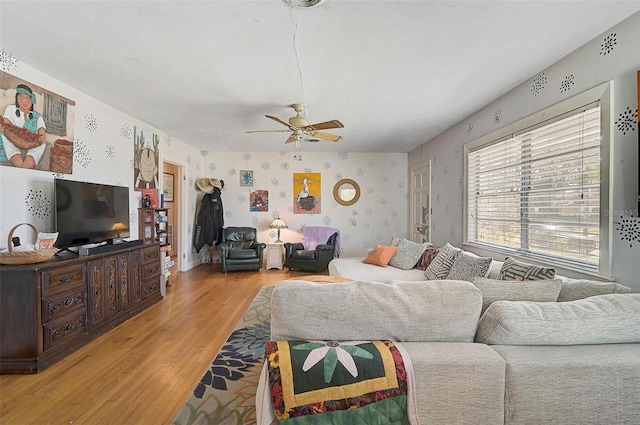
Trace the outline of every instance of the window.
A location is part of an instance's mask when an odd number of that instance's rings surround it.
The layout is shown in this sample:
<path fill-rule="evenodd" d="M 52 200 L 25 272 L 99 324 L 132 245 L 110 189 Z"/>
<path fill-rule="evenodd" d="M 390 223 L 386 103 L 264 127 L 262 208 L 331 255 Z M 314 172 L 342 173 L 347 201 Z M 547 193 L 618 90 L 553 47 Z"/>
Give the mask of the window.
<path fill-rule="evenodd" d="M 605 209 L 607 194 L 603 187 L 603 170 L 608 173 L 602 157 L 603 147 L 602 109 L 600 100 L 596 100 L 577 108 L 493 140 L 472 145 L 466 149 L 466 199 L 467 205 L 466 242 L 526 256 L 542 257 L 565 265 L 599 271 L 601 260 L 609 249 L 600 249 L 609 231 L 602 231 L 601 205 Z"/>

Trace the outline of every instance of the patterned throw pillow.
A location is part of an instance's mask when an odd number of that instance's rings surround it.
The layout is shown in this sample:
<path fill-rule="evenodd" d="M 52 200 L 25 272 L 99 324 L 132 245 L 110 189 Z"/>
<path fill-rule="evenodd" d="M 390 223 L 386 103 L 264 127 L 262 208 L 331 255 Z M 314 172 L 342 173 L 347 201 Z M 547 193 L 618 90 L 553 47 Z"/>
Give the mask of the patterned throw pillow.
<path fill-rule="evenodd" d="M 440 251 L 440 247 L 435 245 L 430 245 L 426 247 L 426 248 L 416 266 L 416 268 L 420 270 L 424 270 L 428 267 L 438 254 Z"/>
<path fill-rule="evenodd" d="M 486 277 L 488 273 L 492 261 L 493 261 L 491 257 L 478 257 L 463 253 L 461 253 L 451 268 L 446 278 L 450 280 L 459 280 L 470 281 L 475 277 Z"/>
<path fill-rule="evenodd" d="M 377 245 L 373 250 L 362 262 L 367 264 L 371 264 L 383 267 L 387 267 L 390 260 L 397 252 L 397 247 L 385 246 Z"/>
<path fill-rule="evenodd" d="M 413 269 L 416 265 L 428 244 L 420 244 L 403 238 L 397 246 L 398 250 L 389 262 L 389 265 L 404 270 Z"/>
<path fill-rule="evenodd" d="M 555 268 L 547 268 L 520 262 L 517 261 L 507 256 L 498 276 L 498 280 L 517 280 L 519 281 L 526 280 L 555 279 Z"/>
<path fill-rule="evenodd" d="M 389 245 L 389 246 L 393 247 L 397 247 L 399 243 L 402 239 L 403 238 L 392 237 L 390 242 Z"/>
<path fill-rule="evenodd" d="M 451 268 L 460 254 L 461 250 L 452 246 L 447 242 L 440 250 L 440 251 L 425 271 L 425 275 L 428 280 L 438 280 L 445 279 L 448 275 Z"/>

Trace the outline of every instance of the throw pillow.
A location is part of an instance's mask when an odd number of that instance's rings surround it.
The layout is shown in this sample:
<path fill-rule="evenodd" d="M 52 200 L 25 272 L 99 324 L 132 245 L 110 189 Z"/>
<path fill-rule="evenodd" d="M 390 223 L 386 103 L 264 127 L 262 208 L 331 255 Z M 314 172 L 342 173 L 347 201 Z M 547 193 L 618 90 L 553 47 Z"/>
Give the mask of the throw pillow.
<path fill-rule="evenodd" d="M 425 270 L 431 263 L 435 258 L 440 251 L 440 247 L 435 245 L 430 245 L 426 247 L 426 248 L 416 266 L 417 269 L 421 270 Z"/>
<path fill-rule="evenodd" d="M 389 265 L 404 270 L 413 269 L 416 265 L 428 244 L 420 244 L 403 238 L 397 246 L 398 250 L 389 262 Z"/>
<path fill-rule="evenodd" d="M 498 280 L 530 280 L 553 279 L 555 278 L 555 268 L 547 268 L 525 263 L 519 262 L 507 256 L 498 276 Z"/>
<path fill-rule="evenodd" d="M 447 242 L 440 250 L 440 251 L 425 271 L 425 275 L 428 280 L 432 280 L 445 279 L 461 251 L 459 248 L 455 248 Z"/>
<path fill-rule="evenodd" d="M 397 252 L 397 247 L 394 247 L 377 245 L 373 250 L 362 262 L 367 264 L 371 264 L 383 267 L 387 267 L 390 260 Z"/>
<path fill-rule="evenodd" d="M 478 257 L 463 253 L 461 253 L 457 258 L 455 262 L 452 266 L 446 279 L 453 280 L 459 280 L 470 281 L 475 277 L 486 277 L 489 271 L 489 268 L 493 259 L 490 257 Z"/>
<path fill-rule="evenodd" d="M 577 300 L 599 295 L 618 293 L 630 293 L 631 289 L 615 282 L 604 282 L 581 279 L 567 279 L 563 282 L 557 301 L 562 302 Z"/>
<path fill-rule="evenodd" d="M 507 301 L 527 301 L 550 302 L 556 302 L 563 282 L 559 279 L 550 279 L 531 281 L 510 281 L 489 279 L 480 277 L 475 277 L 471 281 L 482 293 L 482 313 L 494 302 L 502 300 Z"/>

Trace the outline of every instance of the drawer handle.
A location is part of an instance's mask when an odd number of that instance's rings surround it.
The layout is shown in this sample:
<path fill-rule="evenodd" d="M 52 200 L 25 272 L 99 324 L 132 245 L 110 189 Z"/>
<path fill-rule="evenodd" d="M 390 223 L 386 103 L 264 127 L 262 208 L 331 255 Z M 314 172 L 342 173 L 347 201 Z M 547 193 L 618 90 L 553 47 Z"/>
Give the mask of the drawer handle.
<path fill-rule="evenodd" d="M 64 303 L 65 306 L 68 306 L 73 304 L 74 300 L 75 299 L 72 298 L 65 300 Z"/>
<path fill-rule="evenodd" d="M 59 278 L 59 281 L 65 283 L 70 281 L 74 279 L 75 277 L 75 275 L 73 274 L 65 276 Z"/>
<path fill-rule="evenodd" d="M 155 253 L 148 253 L 146 256 L 149 258 L 155 257 Z"/>

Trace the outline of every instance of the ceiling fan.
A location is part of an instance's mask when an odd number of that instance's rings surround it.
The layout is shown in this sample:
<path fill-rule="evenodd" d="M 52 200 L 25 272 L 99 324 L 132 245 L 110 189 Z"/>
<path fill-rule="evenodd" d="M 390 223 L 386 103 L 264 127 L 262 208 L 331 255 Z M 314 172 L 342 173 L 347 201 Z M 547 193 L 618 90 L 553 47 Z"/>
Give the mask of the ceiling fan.
<path fill-rule="evenodd" d="M 246 131 L 246 133 L 275 132 L 290 132 L 292 133 L 284 143 L 290 143 L 302 140 L 304 136 L 308 136 L 312 138 L 327 140 L 334 142 L 339 142 L 342 138 L 342 136 L 319 131 L 322 130 L 337 128 L 344 128 L 343 124 L 339 120 L 334 120 L 313 124 L 309 124 L 303 115 L 304 111 L 304 105 L 298 103 L 290 105 L 296 111 L 296 116 L 289 118 L 288 122 L 273 116 L 265 115 L 266 117 L 275 121 L 287 127 L 287 130 L 254 130 Z"/>

